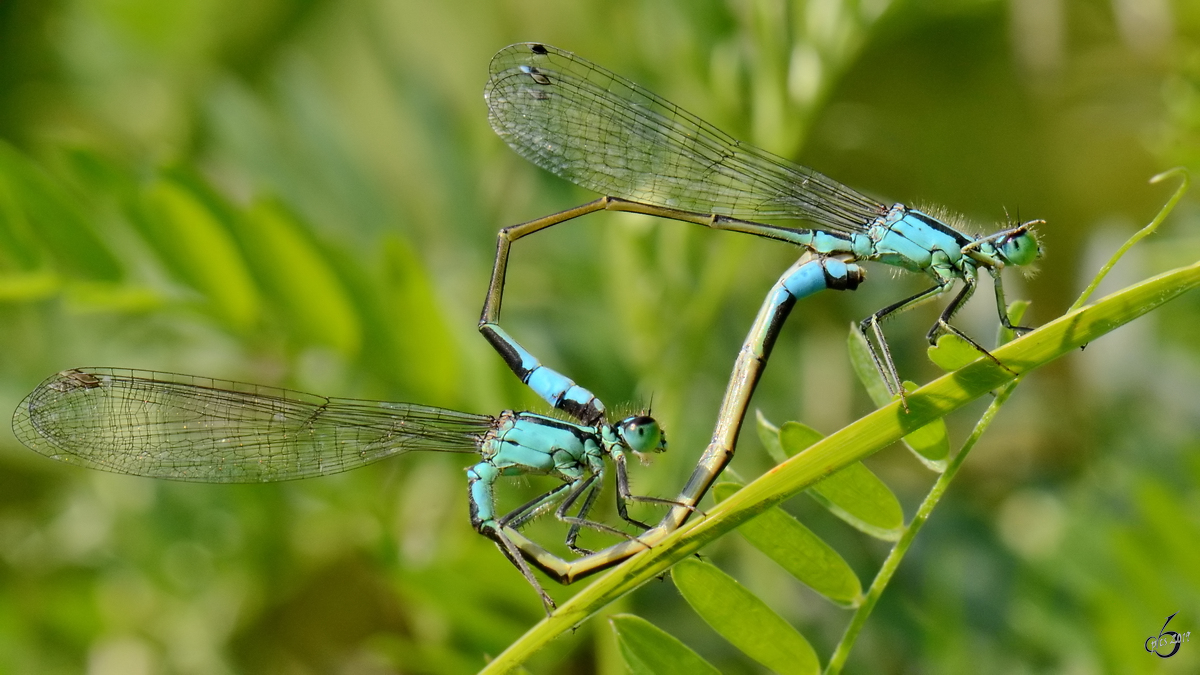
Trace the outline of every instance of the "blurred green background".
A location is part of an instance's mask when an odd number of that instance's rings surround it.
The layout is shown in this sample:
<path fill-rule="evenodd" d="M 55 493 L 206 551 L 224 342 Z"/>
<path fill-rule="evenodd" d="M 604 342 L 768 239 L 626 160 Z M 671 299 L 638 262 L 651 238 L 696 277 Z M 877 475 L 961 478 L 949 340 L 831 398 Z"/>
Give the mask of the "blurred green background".
<path fill-rule="evenodd" d="M 1040 274 L 1010 279 L 1010 296 L 1032 299 L 1035 325 L 1060 315 L 1115 246 L 1151 217 L 1173 188 L 1145 181 L 1175 164 L 1200 168 L 1200 6 L 1189 0 L 938 0 L 929 2 L 728 0 L 404 1 L 11 0 L 0 4 L 0 404 L 6 415 L 41 379 L 68 366 L 136 366 L 279 385 L 340 396 L 412 401 L 478 412 L 543 408 L 475 332 L 498 229 L 594 198 L 523 161 L 490 131 L 481 94 L 490 55 L 512 41 L 545 40 L 635 79 L 729 132 L 883 198 L 960 211 L 989 232 L 1007 217 L 1045 218 Z M 0 673 L 454 673 L 475 671 L 542 616 L 540 604 L 514 568 L 468 524 L 462 456 L 411 456 L 344 475 L 281 485 L 213 486 L 166 483 L 64 467 L 22 448 L 5 425 L 0 435 Z M 1174 611 L 1173 629 L 1200 631 L 1200 296 L 1193 294 L 1028 378 L 973 456 L 887 591 L 850 662 L 850 672 L 1194 672 L 1200 665 L 1200 643 L 1162 661 L 1142 648 Z M 599 214 L 518 243 L 510 269 L 504 324 L 524 345 L 610 402 L 652 403 L 672 450 L 636 476 L 636 492 L 674 495 L 706 443 L 733 357 L 764 293 L 797 252 L 779 244 L 629 215 Z M 797 418 L 827 433 L 871 409 L 850 373 L 844 343 L 848 324 L 924 285 L 875 266 L 861 290 L 804 301 L 783 334 L 754 404 L 775 422 Z M 705 552 L 810 636 L 825 659 L 848 618 L 732 536 Z M 651 583 L 612 609 L 645 615 L 730 673 L 759 671 L 704 628 L 668 583 Z M 1112 274 L 1109 290 L 1200 257 L 1199 201 L 1190 194 L 1163 232 L 1140 245 Z M 622 672 L 604 621 L 595 619 L 537 656 L 534 672 Z M 790 503 L 869 580 L 885 550 L 852 534 L 800 497 Z M 938 373 L 922 354 L 932 306 L 887 327 L 903 376 L 923 382 Z M 868 461 L 912 509 L 929 485 L 929 475 L 900 449 Z M 996 324 L 987 292 L 962 313 L 959 324 L 987 344 Z M 770 465 L 751 429 L 734 466 L 752 476 Z M 545 519 L 529 529 L 539 541 L 559 541 L 564 529 Z M 540 484 L 506 486 L 514 503 Z M 948 422 L 961 440 L 971 412 Z"/>

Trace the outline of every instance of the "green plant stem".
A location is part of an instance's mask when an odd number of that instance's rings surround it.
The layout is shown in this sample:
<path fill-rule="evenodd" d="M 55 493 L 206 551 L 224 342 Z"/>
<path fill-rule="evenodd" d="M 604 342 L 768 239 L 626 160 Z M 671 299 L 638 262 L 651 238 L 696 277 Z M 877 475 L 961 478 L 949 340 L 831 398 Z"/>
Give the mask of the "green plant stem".
<path fill-rule="evenodd" d="M 1179 177 L 1181 181 L 1179 186 L 1151 222 L 1132 236 L 1117 250 L 1097 273 L 1092 281 L 1068 310 L 1068 312 L 1076 310 L 1082 306 L 1096 289 L 1109 272 L 1133 245 L 1156 230 L 1173 210 L 1183 195 L 1190 188 L 1190 177 L 1186 169 L 1180 167 L 1176 167 L 1153 176 L 1149 182 L 1154 184 L 1172 177 Z"/>
<path fill-rule="evenodd" d="M 1003 387 L 977 423 L 974 429 L 959 451 L 939 476 L 901 537 L 889 553 L 864 597 L 863 601 L 856 609 L 825 670 L 825 675 L 837 675 L 841 672 L 859 634 L 915 538 L 946 491 L 968 454 L 990 425 L 1019 382 L 1019 378 Z"/>

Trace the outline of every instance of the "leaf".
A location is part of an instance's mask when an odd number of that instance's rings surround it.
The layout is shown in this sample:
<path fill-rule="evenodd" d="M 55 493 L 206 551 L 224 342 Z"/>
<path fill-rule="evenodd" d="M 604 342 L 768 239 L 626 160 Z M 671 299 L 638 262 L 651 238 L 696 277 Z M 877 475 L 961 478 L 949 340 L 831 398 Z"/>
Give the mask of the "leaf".
<path fill-rule="evenodd" d="M 851 324 L 848 340 L 848 348 L 853 369 L 876 406 L 883 406 L 897 399 L 888 392 L 887 386 L 872 357 L 868 343 L 855 324 Z M 938 418 L 925 427 L 914 431 L 903 439 L 906 446 L 929 468 L 940 473 L 945 467 L 945 460 L 949 453 L 949 442 L 944 420 Z M 913 391 L 916 385 L 904 381 L 905 392 Z M 978 356 L 977 350 L 971 350 Z"/>
<path fill-rule="evenodd" d="M 627 614 L 617 614 L 608 618 L 616 638 L 621 654 L 630 671 L 636 675 L 719 675 L 720 671 L 676 638 L 638 616 Z"/>
<path fill-rule="evenodd" d="M 846 607 L 856 607 L 862 600 L 861 581 L 840 554 L 795 518 L 779 507 L 773 507 L 757 517 L 743 524 L 738 531 L 749 543 L 772 559 L 796 578 L 833 602 Z M 742 485 L 724 481 L 714 486 L 714 498 L 719 502 L 734 494 Z"/>
<path fill-rule="evenodd" d="M 831 476 L 810 490 L 810 494 L 842 519 L 868 534 L 887 540 L 895 539 L 903 526 L 903 512 L 893 492 L 866 467 L 860 464 L 858 468 L 850 467 L 842 470 L 839 477 Z M 771 429 L 778 430 L 774 441 L 783 457 L 793 457 L 825 437 L 819 432 L 799 422 L 791 421 L 777 429 L 759 412 L 759 437 L 766 437 Z M 922 443 L 943 445 L 942 457 L 949 453 L 949 443 L 944 433 L 938 438 L 936 432 L 945 426 L 928 425 L 909 435 Z M 944 460 L 939 466 L 945 467 Z"/>
<path fill-rule="evenodd" d="M 950 452 L 950 445 L 947 428 L 943 419 L 939 419 L 934 422 L 924 426 L 905 436 L 902 441 L 917 458 L 931 470 L 940 473 L 945 470 Z M 903 384 L 907 394 L 917 390 L 918 385 L 906 380 Z"/>
<path fill-rule="evenodd" d="M 790 624 L 734 579 L 713 565 L 693 559 L 679 561 L 672 570 L 672 578 L 683 597 L 710 627 L 748 656 L 770 669 L 780 673 L 819 673 L 820 666 L 816 653 L 806 639 Z"/>
<path fill-rule="evenodd" d="M 153 311 L 162 307 L 165 303 L 165 299 L 153 289 L 123 284 L 115 284 L 104 282 L 78 281 L 66 285 L 63 294 L 66 305 L 74 312 L 109 312 L 138 313 Z"/>
<path fill-rule="evenodd" d="M 978 359 L 983 355 L 980 350 L 958 336 L 953 334 L 945 334 L 938 337 L 936 346 L 930 346 L 927 350 L 928 357 L 944 371 L 949 372 L 962 367 Z"/>
<path fill-rule="evenodd" d="M 358 314 L 341 281 L 307 226 L 275 200 L 262 200 L 251 207 L 235 230 L 251 267 L 299 333 L 316 344 L 326 345 L 347 356 L 356 356 L 362 345 L 362 332 Z"/>
<path fill-rule="evenodd" d="M 41 248 L 47 251 L 65 275 L 99 281 L 118 282 L 123 276 L 122 265 L 95 231 L 89 216 L 67 190 L 38 166 L 8 144 L 0 142 L 0 243 L 4 255 L 15 258 L 19 267 L 27 271 L 36 269 Z"/>
<path fill-rule="evenodd" d="M 872 536 L 889 541 L 897 539 L 903 531 L 903 511 L 893 492 L 861 462 L 856 462 L 827 477 L 810 488 L 809 494 L 834 514 L 857 529 Z M 788 422 L 781 427 L 779 436 L 784 452 L 790 456 L 795 456 L 821 438 L 820 434 L 808 427 L 797 422 Z"/>
<path fill-rule="evenodd" d="M 25 302 L 36 301 L 48 298 L 58 293 L 62 285 L 62 279 L 56 274 L 48 272 L 31 272 L 27 273 L 7 274 L 0 276 L 0 302 Z"/>
<path fill-rule="evenodd" d="M 847 342 L 848 352 L 852 368 L 860 382 L 864 385 L 870 399 L 879 407 L 894 400 L 875 362 L 870 346 L 856 323 L 851 323 Z"/>
<path fill-rule="evenodd" d="M 896 541 L 903 532 L 903 512 L 898 500 L 889 488 L 860 461 L 847 466 L 817 483 L 808 490 L 809 494 L 832 513 L 855 528 L 874 537 L 888 541 Z"/>
<path fill-rule="evenodd" d="M 790 458 L 824 438 L 824 435 L 808 426 L 796 421 L 789 421 L 780 428 L 779 439 L 785 455 Z"/>
<path fill-rule="evenodd" d="M 783 450 L 779 437 L 780 429 L 772 424 L 763 414 L 760 410 L 756 410 L 756 430 L 759 438 L 766 449 L 768 454 L 777 465 L 787 460 L 788 456 Z"/>
<path fill-rule="evenodd" d="M 244 329 L 257 320 L 260 310 L 259 293 L 224 219 L 225 215 L 210 208 L 204 199 L 179 181 L 160 180 L 144 191 L 135 221 L 145 237 L 158 253 L 161 260 L 179 279 L 207 297 L 217 314 L 227 323 L 238 329 Z"/>
<path fill-rule="evenodd" d="M 397 236 L 388 236 L 383 243 L 385 286 L 387 296 L 383 301 L 389 350 L 396 355 L 398 370 L 404 373 L 406 385 L 420 392 L 423 400 L 453 400 L 458 392 L 462 358 L 455 349 L 456 342 L 446 322 L 444 304 L 438 299 L 425 262 L 407 240 Z M 425 365 L 419 369 L 405 367 L 415 361 Z M 400 322 L 394 320 L 395 315 L 406 317 L 406 321 Z"/>

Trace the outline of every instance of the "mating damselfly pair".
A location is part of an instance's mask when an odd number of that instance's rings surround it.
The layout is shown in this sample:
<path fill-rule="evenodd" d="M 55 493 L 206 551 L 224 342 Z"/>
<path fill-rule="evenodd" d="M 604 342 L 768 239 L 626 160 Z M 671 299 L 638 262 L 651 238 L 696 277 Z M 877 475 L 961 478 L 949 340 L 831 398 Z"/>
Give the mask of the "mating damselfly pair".
<path fill-rule="evenodd" d="M 413 450 L 476 452 L 481 459 L 467 470 L 471 523 L 494 541 L 552 608 L 553 604 L 531 572 L 530 563 L 564 584 L 611 565 L 647 547 L 684 522 L 733 455 L 737 434 L 778 332 L 796 300 L 825 289 L 852 290 L 866 278 L 860 262 L 879 262 L 930 276 L 933 287 L 872 314 L 858 325 L 889 388 L 901 396 L 904 390 L 879 324 L 886 318 L 963 285 L 928 334 L 931 340 L 947 332 L 967 338 L 948 321 L 975 289 L 981 268 L 993 277 L 1000 323 L 1015 330 L 1006 311 L 1000 273 L 1005 266 L 1032 263 L 1039 251 L 1028 222 L 979 238 L 902 204 L 885 205 L 816 172 L 740 142 L 645 89 L 572 54 L 540 43 L 507 46 L 493 58 L 485 95 L 493 128 L 516 152 L 560 176 L 606 196 L 585 205 L 502 230 L 479 329 L 519 377 L 550 404 L 576 419 L 570 422 L 532 413 L 507 411 L 491 417 L 410 404 L 339 399 L 219 380 L 115 368 L 69 369 L 45 381 L 24 400 L 14 416 L 14 429 L 23 443 L 47 456 L 84 466 L 137 475 L 206 482 L 277 481 L 336 473 Z M 712 441 L 676 499 L 632 496 L 625 473 L 627 454 L 665 450 L 665 436 L 654 419 L 642 415 L 609 422 L 604 404 L 587 389 L 542 364 L 498 325 L 511 242 L 554 225 L 599 210 L 636 212 L 797 244 L 803 254 L 770 291 L 735 363 Z M 502 475 L 549 474 L 563 484 L 502 517 L 495 514 L 495 486 Z M 569 525 L 566 544 L 583 557 L 569 562 L 551 554 L 517 531 L 530 518 L 548 509 Z M 606 473 L 606 461 L 615 465 L 619 515 L 641 532 L 635 536 L 588 518 Z M 669 506 L 668 514 L 654 527 L 628 517 L 628 501 L 651 501 Z M 581 527 L 613 533 L 624 540 L 594 554 L 575 545 Z M 816 227 L 804 229 L 775 224 L 780 220 L 805 220 Z"/>

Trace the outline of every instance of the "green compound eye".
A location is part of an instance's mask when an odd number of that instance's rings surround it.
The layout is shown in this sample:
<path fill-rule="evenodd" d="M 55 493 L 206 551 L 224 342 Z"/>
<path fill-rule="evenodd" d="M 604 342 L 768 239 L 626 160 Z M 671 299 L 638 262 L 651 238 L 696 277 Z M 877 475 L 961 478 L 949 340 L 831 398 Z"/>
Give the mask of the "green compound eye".
<path fill-rule="evenodd" d="M 1031 232 L 1023 232 L 1008 239 L 999 247 L 1000 252 L 1008 263 L 1018 266 L 1029 265 L 1039 257 L 1041 252 L 1036 239 Z"/>
<path fill-rule="evenodd" d="M 647 416 L 634 416 L 621 421 L 617 426 L 618 432 L 625 444 L 632 450 L 639 453 L 652 452 L 662 452 L 666 450 L 667 446 L 665 435 L 656 420 Z"/>

